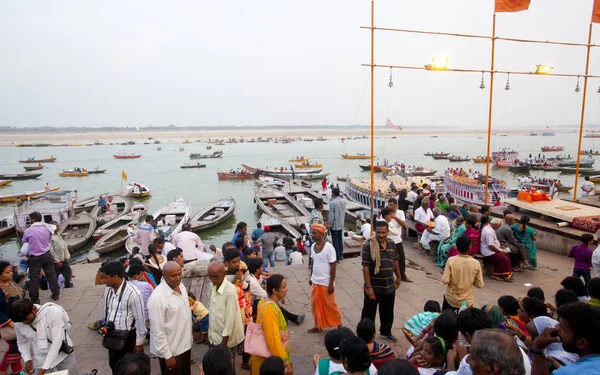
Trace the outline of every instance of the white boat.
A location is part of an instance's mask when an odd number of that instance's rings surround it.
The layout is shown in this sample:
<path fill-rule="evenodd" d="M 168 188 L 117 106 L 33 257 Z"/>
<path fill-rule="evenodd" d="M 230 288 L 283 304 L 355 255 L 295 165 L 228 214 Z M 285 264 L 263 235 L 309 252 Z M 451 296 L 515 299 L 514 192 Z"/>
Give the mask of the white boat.
<path fill-rule="evenodd" d="M 163 224 L 163 228 L 165 237 L 169 242 L 173 236 L 180 232 L 183 225 L 189 221 L 191 213 L 191 207 L 182 197 L 173 202 L 161 208 L 153 213 L 153 217 L 158 226 L 159 232 L 161 229 L 161 223 Z"/>
<path fill-rule="evenodd" d="M 130 212 L 131 208 L 131 201 L 124 197 L 116 195 L 118 196 L 109 196 L 106 198 L 109 205 L 109 208 L 103 212 L 101 206 L 97 205 L 94 207 L 90 214 L 94 217 L 99 225 L 102 225 L 114 219 L 126 214 Z"/>
<path fill-rule="evenodd" d="M 0 220 L 0 237 L 13 233 L 15 230 L 15 221 L 13 216 L 8 216 L 3 219 Z"/>
<path fill-rule="evenodd" d="M 483 182 L 469 178 L 463 178 L 455 176 L 448 172 L 445 172 L 443 184 L 445 191 L 450 193 L 459 203 L 470 203 L 480 206 L 484 205 L 485 191 L 485 182 Z M 508 195 L 510 190 L 502 180 L 495 180 L 488 184 L 488 197 L 487 204 L 492 205 L 497 203 L 500 204 Z"/>
<path fill-rule="evenodd" d="M 308 218 L 310 214 L 306 208 L 299 202 L 288 194 L 282 191 L 265 185 L 257 189 L 255 196 L 255 201 L 259 209 L 270 216 L 286 221 L 297 229 L 302 224 L 308 223 Z"/>
<path fill-rule="evenodd" d="M 54 221 L 60 224 L 70 218 L 73 214 L 73 200 L 76 195 L 72 190 L 59 190 L 54 192 L 48 192 L 40 195 L 30 202 L 23 203 L 21 206 L 17 206 L 14 210 L 15 225 L 18 233 L 23 233 L 31 224 L 28 215 L 33 212 L 39 212 L 42 216 L 42 221 L 49 224 Z"/>
<path fill-rule="evenodd" d="M 123 229 L 127 230 L 128 224 L 138 224 L 140 217 L 140 212 L 133 212 L 124 215 L 107 222 L 103 225 L 97 228 L 93 235 L 94 239 L 98 240 L 108 233 L 117 229 Z"/>

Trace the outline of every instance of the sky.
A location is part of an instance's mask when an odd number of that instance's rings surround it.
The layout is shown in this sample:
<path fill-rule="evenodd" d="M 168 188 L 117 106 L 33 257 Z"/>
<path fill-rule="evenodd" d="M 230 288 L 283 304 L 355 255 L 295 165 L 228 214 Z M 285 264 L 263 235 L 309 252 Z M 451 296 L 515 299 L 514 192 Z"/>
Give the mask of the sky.
<path fill-rule="evenodd" d="M 0 2 L 0 126 L 121 126 L 317 125 L 367 125 L 370 121 L 370 69 L 360 65 L 370 62 L 370 31 L 359 28 L 370 24 L 370 0 L 243 0 L 209 1 L 181 0 L 173 3 L 155 0 L 33 0 Z M 387 117 L 397 125 L 424 127 L 434 125 L 473 128 L 487 126 L 489 89 L 479 90 L 482 74 L 393 70 L 394 88 L 388 88 L 390 69 L 377 68 L 375 78 L 375 123 L 384 124 Z M 579 123 L 582 95 L 574 93 L 577 77 L 510 76 L 511 91 L 505 91 L 506 75 L 496 74 L 494 96 L 494 128 L 540 128 Z M 375 0 L 375 25 L 383 27 L 491 35 L 494 0 L 431 0 L 423 1 Z M 377 31 L 375 37 L 375 64 L 423 66 L 436 56 L 448 56 L 450 68 L 490 69 L 491 41 Z M 593 0 L 532 0 L 529 11 L 497 14 L 497 36 L 586 43 Z M 515 43 L 497 41 L 496 70 L 531 71 L 538 64 L 553 64 L 555 73 L 584 74 L 586 48 Z M 600 124 L 600 79 L 589 79 L 586 125 Z M 590 74 L 600 75 L 600 47 L 592 48 Z M 600 25 L 595 25 L 595 42 L 600 46 Z M 489 74 L 484 74 L 485 85 L 489 85 Z"/>

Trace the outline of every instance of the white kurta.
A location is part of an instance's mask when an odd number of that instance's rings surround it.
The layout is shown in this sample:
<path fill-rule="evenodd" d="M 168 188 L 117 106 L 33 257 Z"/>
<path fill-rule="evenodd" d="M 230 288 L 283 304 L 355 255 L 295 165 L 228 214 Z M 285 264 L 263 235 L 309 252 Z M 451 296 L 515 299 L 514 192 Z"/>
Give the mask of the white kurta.
<path fill-rule="evenodd" d="M 447 218 L 443 215 L 439 215 L 435 220 L 434 233 L 428 231 L 424 231 L 421 238 L 421 243 L 424 248 L 428 250 L 430 249 L 429 243 L 432 241 L 442 241 L 450 236 L 450 226 Z"/>

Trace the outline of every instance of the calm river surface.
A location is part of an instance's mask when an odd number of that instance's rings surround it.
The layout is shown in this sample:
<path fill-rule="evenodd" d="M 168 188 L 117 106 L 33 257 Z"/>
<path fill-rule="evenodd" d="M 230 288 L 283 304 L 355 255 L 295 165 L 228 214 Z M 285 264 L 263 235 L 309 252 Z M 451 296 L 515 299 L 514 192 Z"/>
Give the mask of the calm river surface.
<path fill-rule="evenodd" d="M 192 206 L 192 215 L 219 199 L 230 196 L 236 200 L 237 208 L 234 218 L 214 228 L 198 233 L 206 244 L 214 244 L 219 247 L 231 239 L 236 222 L 245 220 L 252 229 L 260 215 L 253 201 L 255 186 L 254 181 L 218 181 L 216 172 L 241 167 L 241 163 L 257 167 L 274 166 L 290 166 L 288 160 L 302 155 L 324 164 L 324 170 L 333 182 L 338 175 L 369 179 L 369 172 L 362 172 L 358 164 L 368 164 L 367 160 L 359 161 L 341 159 L 341 153 L 369 153 L 370 139 L 348 140 L 344 143 L 336 138 L 321 142 L 310 142 L 298 141 L 290 144 L 260 143 L 240 143 L 214 147 L 209 151 L 205 149 L 206 143 L 149 145 L 139 144 L 128 146 L 110 145 L 70 147 L 26 148 L 7 147 L 1 148 L 0 173 L 24 173 L 23 165 L 17 160 L 29 157 L 44 158 L 52 155 L 58 158 L 56 162 L 46 164 L 38 180 L 15 181 L 8 186 L 0 188 L 0 195 L 43 189 L 47 182 L 53 187 L 76 188 L 80 199 L 104 192 L 115 192 L 121 188 L 121 171 L 125 170 L 129 182 L 137 182 L 147 185 L 152 191 L 151 197 L 143 201 L 148 207 L 150 213 L 182 196 Z M 375 153 L 380 161 L 388 160 L 442 171 L 450 166 L 475 169 L 485 172 L 485 165 L 471 162 L 451 163 L 446 160 L 435 160 L 422 154 L 428 151 L 444 152 L 464 156 L 475 157 L 486 153 L 486 137 L 441 135 L 438 139 L 425 136 L 403 136 L 399 132 L 395 140 L 388 134 L 375 139 Z M 570 133 L 549 137 L 514 136 L 494 137 L 491 150 L 508 147 L 518 150 L 522 159 L 531 153 L 537 155 L 543 145 L 564 145 L 564 154 L 570 154 L 575 157 L 577 149 L 577 134 Z M 180 165 L 191 162 L 188 156 L 191 152 L 208 153 L 217 150 L 224 150 L 223 158 L 198 160 L 208 166 L 204 169 L 181 169 Z M 16 260 L 20 241 L 13 235 L 0 238 L 0 256 L 9 260 Z M 78 167 L 90 169 L 98 166 L 108 172 L 79 178 L 62 178 L 57 175 L 63 169 Z M 556 172 L 532 171 L 531 176 L 561 178 L 564 184 L 573 185 L 574 175 L 560 175 Z M 510 186 L 516 186 L 517 179 L 506 169 L 492 169 L 492 175 L 506 180 Z M 143 154 L 140 159 L 118 160 L 111 156 L 121 150 Z M 12 215 L 13 206 L 9 204 L 0 205 L 0 217 Z M 80 258 L 86 253 L 93 250 L 93 240 L 73 257 Z M 597 150 L 592 139 L 584 139 L 583 148 Z M 547 158 L 557 153 L 546 153 Z M 184 146 L 184 153 L 178 150 Z"/>

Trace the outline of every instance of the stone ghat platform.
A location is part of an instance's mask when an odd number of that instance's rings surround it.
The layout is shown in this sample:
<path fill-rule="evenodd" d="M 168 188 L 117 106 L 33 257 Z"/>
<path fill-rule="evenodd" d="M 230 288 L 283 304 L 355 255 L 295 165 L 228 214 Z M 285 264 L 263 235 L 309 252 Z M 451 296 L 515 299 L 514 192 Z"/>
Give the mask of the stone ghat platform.
<path fill-rule="evenodd" d="M 104 287 L 94 285 L 95 276 L 100 264 L 78 264 L 73 266 L 75 288 L 62 291 L 59 302 L 67 311 L 73 324 L 70 334 L 75 344 L 75 352 L 83 373 L 87 373 L 95 368 L 99 374 L 110 374 L 107 352 L 101 345 L 101 337 L 94 331 L 88 329 L 87 324 L 101 317 L 103 313 L 103 303 L 102 298 Z M 434 258 L 414 249 L 415 241 L 409 238 L 405 243 L 405 249 L 408 260 L 408 277 L 414 282 L 403 283 L 397 292 L 393 333 L 398 339 L 398 344 L 392 345 L 398 356 L 403 356 L 409 346 L 401 331 L 405 321 L 421 310 L 426 301 L 431 299 L 436 300 L 441 304 L 445 286 L 441 283 L 442 270 L 434 266 Z M 292 359 L 295 365 L 295 375 L 308 375 L 315 374 L 311 359 L 315 353 L 327 357 L 323 342 L 325 333 L 311 334 L 305 333 L 313 324 L 310 308 L 310 290 L 305 256 L 305 265 L 290 267 L 275 267 L 272 272 L 284 274 L 288 283 L 288 297 L 285 306 L 292 312 L 306 314 L 306 320 L 299 326 L 290 323 L 289 330 L 293 332 L 290 342 Z M 486 277 L 483 290 L 475 290 L 475 305 L 479 307 L 489 302 L 496 302 L 499 297 L 506 294 L 517 296 L 525 295 L 529 287 L 526 283 L 542 287 L 549 302 L 559 286 L 561 279 L 572 274 L 573 263 L 571 259 L 544 251 L 538 251 L 539 270 L 515 273 L 516 282 L 510 283 L 497 282 Z M 363 303 L 362 276 L 360 258 L 344 259 L 338 266 L 336 288 L 337 301 L 342 313 L 344 325 L 354 330 L 359 321 Z M 196 362 L 192 369 L 192 374 L 198 374 L 198 367 L 204 354 L 208 350 L 207 346 L 194 344 L 192 348 L 192 357 Z M 152 359 L 152 374 L 160 374 L 158 359 Z M 42 302 L 50 302 L 50 296 L 48 291 L 41 291 Z M 239 368 L 241 357 L 236 358 L 237 374 L 250 374 Z M 202 284 L 201 280 L 187 281 L 196 285 Z M 147 345 L 145 351 L 150 352 Z"/>

